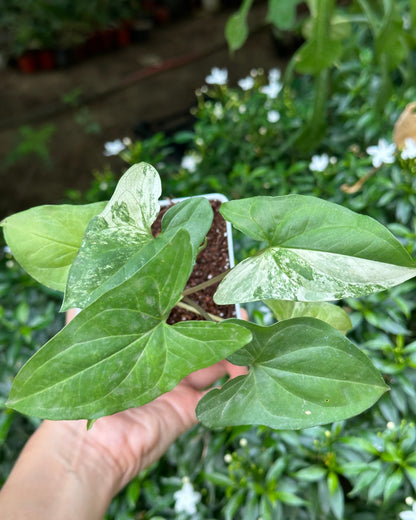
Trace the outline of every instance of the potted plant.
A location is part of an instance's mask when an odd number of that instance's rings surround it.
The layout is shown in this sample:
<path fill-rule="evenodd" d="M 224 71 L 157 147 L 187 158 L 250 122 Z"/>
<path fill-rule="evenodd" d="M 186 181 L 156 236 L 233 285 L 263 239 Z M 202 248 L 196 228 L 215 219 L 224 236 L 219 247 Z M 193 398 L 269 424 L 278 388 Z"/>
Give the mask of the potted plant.
<path fill-rule="evenodd" d="M 12 215 L 2 222 L 5 238 L 17 261 L 37 280 L 64 293 L 62 310 L 78 307 L 83 310 L 28 361 L 14 380 L 7 406 L 23 413 L 48 419 L 93 419 L 146 403 L 171 389 L 188 374 L 226 358 L 236 364 L 249 367 L 247 374 L 228 381 L 221 389 L 212 389 L 198 404 L 197 415 L 207 426 L 261 424 L 280 429 L 298 429 L 345 419 L 370 407 L 388 388 L 380 374 L 358 347 L 345 337 L 346 312 L 330 301 L 377 292 L 416 276 L 416 263 L 392 233 L 373 219 L 315 197 L 296 195 L 240 199 L 221 204 L 220 214 L 237 229 L 261 244 L 260 251 L 219 275 L 193 287 L 185 288 L 212 221 L 212 207 L 206 198 L 198 197 L 180 201 L 165 212 L 158 236 L 154 238 L 150 228 L 159 214 L 160 178 L 152 166 L 142 163 L 132 166 L 120 180 L 110 201 L 82 206 L 43 206 Z M 200 312 L 193 299 L 194 292 L 220 282 L 213 298 L 218 305 L 233 305 L 253 301 L 265 301 L 281 321 L 268 327 L 235 318 L 225 319 L 205 312 L 207 319 L 167 323 L 173 307 L 190 307 Z"/>

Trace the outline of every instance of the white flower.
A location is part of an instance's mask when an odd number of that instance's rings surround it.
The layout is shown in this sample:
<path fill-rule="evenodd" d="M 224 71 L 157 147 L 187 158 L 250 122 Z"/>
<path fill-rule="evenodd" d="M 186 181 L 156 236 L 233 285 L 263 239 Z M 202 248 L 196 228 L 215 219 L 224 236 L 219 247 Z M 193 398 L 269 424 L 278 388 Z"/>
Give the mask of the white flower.
<path fill-rule="evenodd" d="M 103 151 L 104 156 L 109 156 L 118 155 L 121 151 L 125 149 L 125 145 L 123 143 L 120 139 L 117 139 L 117 140 L 106 142 L 104 146 L 104 153 Z"/>
<path fill-rule="evenodd" d="M 271 69 L 270 69 L 268 77 L 269 79 L 269 83 L 278 83 L 281 77 L 281 73 L 279 69 L 275 68 Z"/>
<path fill-rule="evenodd" d="M 394 430 L 395 428 L 395 423 L 393 421 L 389 421 L 388 423 L 387 421 L 386 428 L 389 430 Z"/>
<path fill-rule="evenodd" d="M 197 511 L 196 505 L 200 502 L 201 497 L 200 493 L 195 491 L 192 485 L 188 480 L 184 480 L 182 488 L 174 493 L 175 503 L 174 508 L 177 513 L 186 513 L 189 515 L 194 515 Z"/>
<path fill-rule="evenodd" d="M 323 154 L 321 155 L 315 155 L 313 156 L 309 165 L 309 169 L 312 171 L 317 172 L 321 172 L 325 171 L 329 164 L 330 160 L 328 155 L 327 154 Z"/>
<path fill-rule="evenodd" d="M 412 159 L 416 158 L 416 141 L 412 138 L 406 138 L 405 141 L 405 145 L 401 153 L 402 158 L 405 159 Z"/>
<path fill-rule="evenodd" d="M 245 438 L 241 438 L 239 442 L 240 446 L 244 448 L 245 447 L 247 447 L 248 443 L 247 439 Z"/>
<path fill-rule="evenodd" d="M 278 111 L 274 110 L 270 110 L 267 115 L 267 119 L 270 123 L 274 123 L 278 122 L 280 118 L 280 114 Z"/>
<path fill-rule="evenodd" d="M 395 161 L 394 154 L 396 147 L 394 143 L 390 143 L 385 139 L 379 139 L 377 146 L 371 146 L 366 149 L 366 151 L 372 158 L 372 163 L 375 168 L 379 167 L 383 164 L 390 164 Z"/>
<path fill-rule="evenodd" d="M 217 67 L 215 67 L 211 69 L 211 73 L 205 78 L 206 83 L 211 84 L 224 85 L 227 83 L 228 77 L 228 72 L 226 68 L 221 69 Z"/>
<path fill-rule="evenodd" d="M 224 111 L 223 107 L 220 102 L 216 102 L 214 106 L 213 115 L 218 119 L 222 119 L 224 114 Z"/>
<path fill-rule="evenodd" d="M 240 105 L 239 109 L 238 109 L 240 114 L 244 114 L 245 113 L 247 109 L 245 105 Z"/>
<path fill-rule="evenodd" d="M 3 251 L 5 255 L 11 255 L 12 253 L 12 252 L 9 246 L 5 245 L 7 246 L 4 246 Z"/>
<path fill-rule="evenodd" d="M 201 157 L 195 154 L 188 154 L 183 157 L 181 163 L 181 167 L 193 174 L 196 170 L 197 166 L 201 161 Z"/>
<path fill-rule="evenodd" d="M 276 81 L 277 82 L 272 82 L 269 84 L 260 88 L 260 91 L 265 94 L 266 94 L 269 99 L 275 99 L 278 95 L 282 89 L 283 86 L 280 82 Z"/>
<path fill-rule="evenodd" d="M 230 464 L 232 461 L 232 455 L 228 453 L 224 455 L 224 462 L 228 464 Z"/>
<path fill-rule="evenodd" d="M 131 145 L 132 143 L 132 141 L 130 137 L 126 136 L 127 137 L 124 137 L 122 141 L 123 143 L 126 147 Z"/>
<path fill-rule="evenodd" d="M 106 182 L 101 182 L 99 186 L 100 190 L 104 191 L 108 189 L 108 183 Z"/>
<path fill-rule="evenodd" d="M 251 89 L 254 85 L 254 81 L 253 77 L 249 76 L 248 77 L 241 79 L 238 82 L 238 84 L 242 90 L 246 91 Z"/>
<path fill-rule="evenodd" d="M 416 501 L 414 504 L 413 502 L 412 510 L 410 511 L 404 511 L 400 513 L 399 514 L 399 518 L 402 520 L 416 520 Z"/>

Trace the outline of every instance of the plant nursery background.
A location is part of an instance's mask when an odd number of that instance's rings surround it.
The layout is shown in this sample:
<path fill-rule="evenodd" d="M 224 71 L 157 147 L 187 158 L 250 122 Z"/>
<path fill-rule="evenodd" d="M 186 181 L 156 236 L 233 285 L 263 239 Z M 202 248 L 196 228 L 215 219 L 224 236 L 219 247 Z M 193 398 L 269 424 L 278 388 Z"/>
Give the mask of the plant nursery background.
<path fill-rule="evenodd" d="M 251 2 L 146 1 L 88 2 L 12 0 L 0 8 L 0 218 L 35 205 L 68 202 L 83 203 L 108 200 L 120 175 L 132 164 L 145 160 L 155 166 L 161 175 L 165 197 L 221 192 L 230 198 L 297 193 L 317 196 L 370 216 L 387 226 L 415 258 L 416 246 L 416 0 L 328 0 Z M 368 297 L 337 302 L 351 317 L 347 337 L 368 355 L 391 389 L 372 409 L 347 421 L 299 431 L 274 430 L 263 427 L 242 427 L 211 431 L 199 425 L 180 438 L 159 462 L 139 475 L 114 499 L 105 518 L 109 520 L 141 519 L 334 520 L 416 519 L 416 280 L 410 280 L 399 287 Z M 8 410 L 5 405 L 14 375 L 30 355 L 64 325 L 59 310 L 61 295 L 41 287 L 23 272 L 0 236 L 0 484 L 4 482 L 20 450 L 40 421 Z M 277 311 L 262 303 L 246 307 L 252 319 L 265 326 L 279 319 Z M 235 233 L 236 257 L 255 252 L 255 246 Z M 178 491 L 189 498 L 178 505 Z"/>

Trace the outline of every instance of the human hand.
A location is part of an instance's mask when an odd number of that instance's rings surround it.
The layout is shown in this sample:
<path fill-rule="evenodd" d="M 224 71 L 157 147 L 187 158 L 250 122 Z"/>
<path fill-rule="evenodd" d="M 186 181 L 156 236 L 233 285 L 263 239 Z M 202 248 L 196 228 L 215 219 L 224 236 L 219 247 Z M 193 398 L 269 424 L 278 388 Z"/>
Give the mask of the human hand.
<path fill-rule="evenodd" d="M 208 387 L 221 377 L 227 374 L 232 377 L 246 373 L 246 367 L 238 367 L 224 360 L 211 367 L 200 370 L 191 374 L 179 383 L 172 391 L 162 395 L 148 404 L 98 419 L 87 432 L 86 421 L 44 421 L 43 427 L 49 429 L 51 435 L 59 435 L 65 429 L 80 442 L 84 442 L 107 467 L 106 474 L 112 478 L 113 495 L 117 492 L 141 471 L 160 458 L 176 438 L 198 422 L 194 411 L 201 397 L 206 393 L 204 389 Z"/>

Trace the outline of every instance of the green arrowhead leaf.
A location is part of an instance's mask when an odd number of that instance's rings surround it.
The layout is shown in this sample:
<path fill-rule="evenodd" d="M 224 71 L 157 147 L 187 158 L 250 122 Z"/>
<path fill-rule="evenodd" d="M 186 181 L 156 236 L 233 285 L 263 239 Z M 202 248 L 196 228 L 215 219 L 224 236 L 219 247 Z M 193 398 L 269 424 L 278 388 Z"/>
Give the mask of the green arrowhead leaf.
<path fill-rule="evenodd" d="M 105 201 L 92 204 L 78 206 L 66 205 L 47 205 L 35 207 L 15 214 L 5 219 L 1 224 L 4 229 L 4 237 L 18 263 L 35 279 L 46 286 L 64 292 L 70 267 L 79 250 L 85 231 L 90 220 L 103 210 L 106 205 Z"/>
<path fill-rule="evenodd" d="M 84 301 L 85 306 L 90 304 L 103 294 L 124 282 L 156 255 L 169 241 L 173 240 L 179 229 L 184 229 L 189 233 L 193 253 L 192 258 L 192 262 L 189 266 L 188 277 L 190 276 L 194 262 L 199 251 L 198 247 L 203 240 L 211 225 L 213 218 L 213 212 L 210 204 L 208 200 L 204 198 L 195 198 L 186 200 L 172 207 L 166 212 L 162 221 L 162 230 L 157 239 L 153 239 L 136 252 L 111 276 L 89 294 Z"/>
<path fill-rule="evenodd" d="M 372 218 L 358 214 L 335 204 L 313 197 L 297 195 L 278 197 L 258 197 L 228 202 L 221 206 L 221 214 L 238 229 L 256 240 L 268 242 L 268 246 L 256 255 L 243 261 L 230 271 L 221 283 L 214 297 L 217 304 L 228 304 L 269 299 L 308 301 L 336 300 L 348 296 L 359 296 L 379 291 L 398 284 L 416 275 L 416 264 L 407 251 L 387 229 Z"/>
<path fill-rule="evenodd" d="M 192 197 L 176 204 L 170 208 L 163 217 L 161 229 L 164 236 L 176 231 L 180 228 L 185 229 L 189 232 L 194 253 L 194 259 L 198 255 L 199 249 L 205 238 L 211 226 L 213 219 L 213 211 L 210 203 L 208 199 L 204 197 Z"/>
<path fill-rule="evenodd" d="M 128 258 L 152 239 L 151 226 L 158 214 L 160 209 L 158 201 L 161 193 L 161 185 L 159 175 L 153 167 L 145 163 L 141 163 L 131 167 L 121 178 L 111 199 L 101 214 L 92 219 L 87 228 L 78 254 L 70 270 L 62 310 L 66 310 L 73 307 L 83 308 L 88 302 L 89 295 L 124 264 Z"/>
<path fill-rule="evenodd" d="M 232 363 L 250 366 L 248 375 L 229 380 L 221 389 L 213 389 L 198 403 L 197 416 L 206 426 L 213 427 L 254 424 L 260 424 L 279 429 L 299 429 L 345 419 L 360 413 L 376 402 L 387 389 L 381 376 L 364 354 L 339 332 L 320 320 L 312 318 L 293 318 L 268 327 L 261 327 L 251 323 L 234 320 L 252 332 L 253 338 L 251 342 L 228 358 Z"/>
<path fill-rule="evenodd" d="M 264 302 L 272 311 L 276 319 L 280 321 L 297 317 L 312 317 L 324 321 L 344 334 L 353 327 L 349 315 L 340 307 L 331 303 L 325 302 L 297 302 L 282 300 L 265 300 Z"/>
<path fill-rule="evenodd" d="M 189 322 L 168 326 L 165 321 L 171 309 L 179 300 L 192 264 L 192 249 L 188 232 L 180 229 L 171 241 L 165 242 L 150 260 L 143 265 L 129 278 L 101 296 L 78 315 L 69 324 L 34 355 L 16 376 L 7 405 L 25 414 L 52 419 L 93 419 L 145 403 L 170 390 L 189 373 L 217 362 L 251 341 L 251 332 L 235 323 Z"/>

